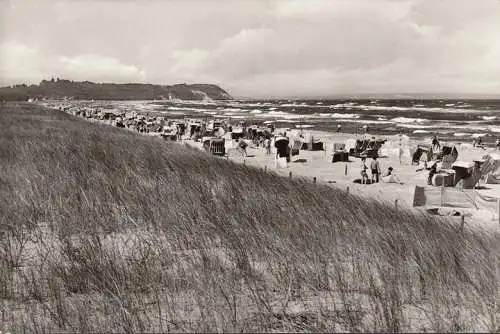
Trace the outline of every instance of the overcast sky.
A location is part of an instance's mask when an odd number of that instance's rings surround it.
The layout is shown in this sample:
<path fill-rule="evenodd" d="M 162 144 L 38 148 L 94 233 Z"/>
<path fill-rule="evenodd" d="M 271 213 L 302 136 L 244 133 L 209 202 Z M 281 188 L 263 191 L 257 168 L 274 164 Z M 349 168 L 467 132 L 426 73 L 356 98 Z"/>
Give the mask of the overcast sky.
<path fill-rule="evenodd" d="M 494 0 L 241 0 L 0 0 L 0 84 L 37 83 L 43 79 L 54 77 L 102 82 L 143 82 L 163 84 L 204 82 L 219 84 L 234 96 L 258 97 L 377 93 L 500 93 L 500 1 Z"/>

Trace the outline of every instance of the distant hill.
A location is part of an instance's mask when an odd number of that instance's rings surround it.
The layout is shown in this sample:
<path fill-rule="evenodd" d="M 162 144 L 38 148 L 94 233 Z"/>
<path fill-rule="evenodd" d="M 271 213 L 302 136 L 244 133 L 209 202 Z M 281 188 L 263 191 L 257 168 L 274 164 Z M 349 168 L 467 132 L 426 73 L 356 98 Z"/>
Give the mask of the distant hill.
<path fill-rule="evenodd" d="M 39 85 L 29 85 L 23 84 L 5 87 L 0 87 L 0 100 L 15 101 L 22 101 L 31 98 L 38 98 L 57 99 L 68 98 L 82 100 L 141 100 L 164 99 L 199 100 L 207 99 L 220 100 L 227 100 L 232 99 L 228 93 L 217 85 L 207 84 L 193 84 L 160 85 L 133 83 L 124 84 L 106 83 L 95 83 L 87 81 L 79 82 L 67 80 L 53 79 L 49 81 L 44 79 Z"/>

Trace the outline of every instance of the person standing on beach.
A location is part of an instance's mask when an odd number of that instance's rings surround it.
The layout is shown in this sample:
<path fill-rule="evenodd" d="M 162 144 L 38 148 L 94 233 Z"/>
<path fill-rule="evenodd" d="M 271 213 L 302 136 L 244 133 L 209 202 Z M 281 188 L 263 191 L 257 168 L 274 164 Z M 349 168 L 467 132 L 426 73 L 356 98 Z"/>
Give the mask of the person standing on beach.
<path fill-rule="evenodd" d="M 266 155 L 271 155 L 271 142 L 269 138 L 266 138 L 264 141 L 264 146 L 266 149 Z"/>
<path fill-rule="evenodd" d="M 371 162 L 370 165 L 370 167 L 372 176 L 371 180 L 373 184 L 375 182 L 377 183 L 379 182 L 380 166 L 378 160 L 377 162 L 377 157 L 373 157 Z"/>
<path fill-rule="evenodd" d="M 437 162 L 434 162 L 434 163 L 431 167 L 429 171 L 428 181 L 428 185 L 432 185 L 432 180 L 433 176 L 437 173 Z"/>
<path fill-rule="evenodd" d="M 496 150 L 500 150 L 500 139 L 498 138 L 497 137 L 495 144 Z"/>
<path fill-rule="evenodd" d="M 438 140 L 436 135 L 434 135 L 432 139 L 432 147 L 433 151 L 441 149 L 440 148 L 440 144 Z"/>
<path fill-rule="evenodd" d="M 342 129 L 342 128 L 341 124 L 338 124 L 337 127 L 337 132 L 340 133 Z"/>
<path fill-rule="evenodd" d="M 366 171 L 368 168 L 366 164 L 366 159 L 367 158 L 363 157 L 361 159 L 361 174 L 362 178 L 361 182 L 362 184 L 366 184 L 368 180 L 368 175 Z"/>

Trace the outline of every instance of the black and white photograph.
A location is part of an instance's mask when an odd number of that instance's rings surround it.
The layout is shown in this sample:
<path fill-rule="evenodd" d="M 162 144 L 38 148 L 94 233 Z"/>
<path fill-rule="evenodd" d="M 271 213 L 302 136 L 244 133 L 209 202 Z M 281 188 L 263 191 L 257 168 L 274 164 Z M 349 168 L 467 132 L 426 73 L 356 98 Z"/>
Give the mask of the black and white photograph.
<path fill-rule="evenodd" d="M 427 332 L 500 333 L 500 0 L 0 0 L 0 333 L 184 333 Z"/>

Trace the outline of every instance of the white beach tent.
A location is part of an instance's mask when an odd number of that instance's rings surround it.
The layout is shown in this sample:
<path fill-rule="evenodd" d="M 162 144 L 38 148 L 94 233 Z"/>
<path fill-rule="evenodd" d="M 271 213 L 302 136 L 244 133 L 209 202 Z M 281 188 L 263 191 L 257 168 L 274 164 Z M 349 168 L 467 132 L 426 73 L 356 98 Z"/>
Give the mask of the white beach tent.
<path fill-rule="evenodd" d="M 393 136 L 384 143 L 381 147 L 379 151 L 380 157 L 385 157 L 399 160 L 403 163 L 408 164 L 406 163 L 411 163 L 411 141 L 409 137 L 405 135 L 399 135 L 397 136 Z"/>

